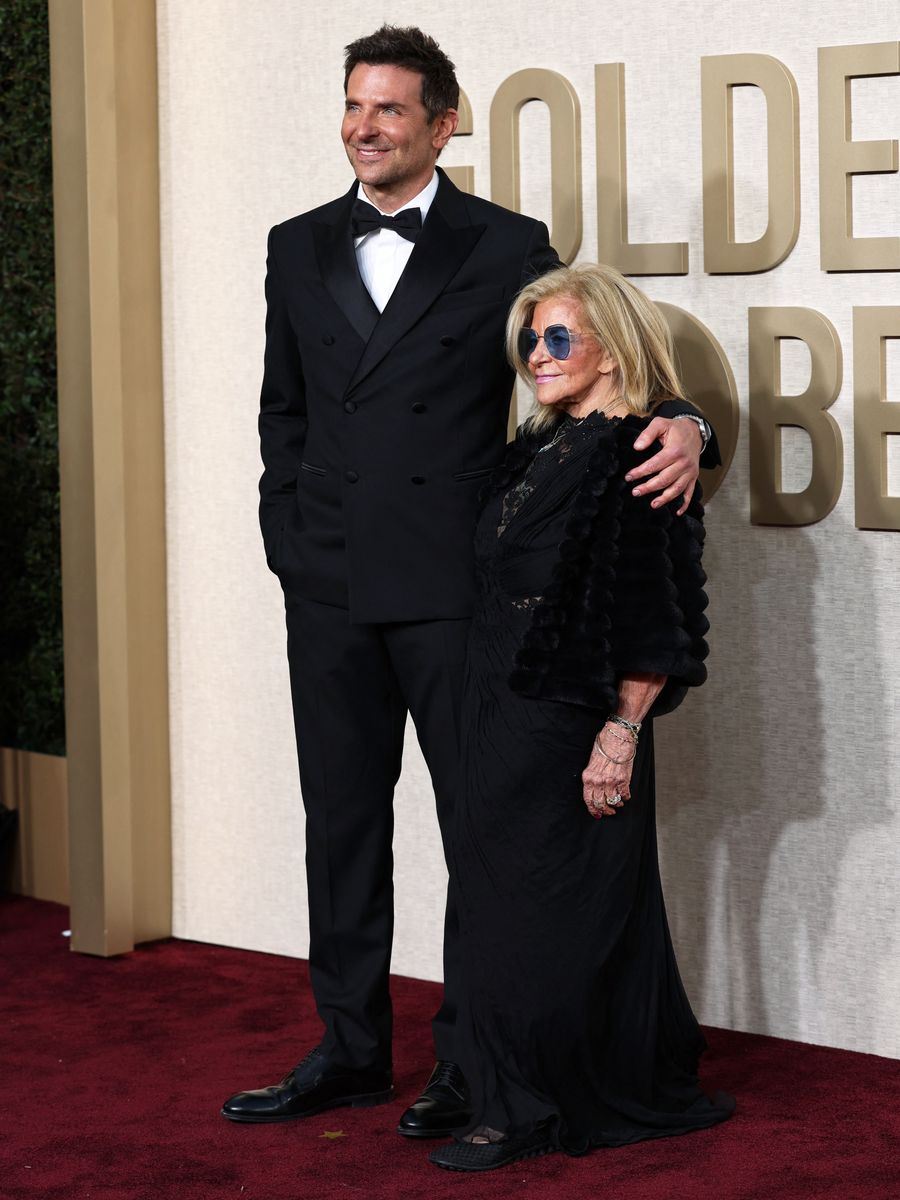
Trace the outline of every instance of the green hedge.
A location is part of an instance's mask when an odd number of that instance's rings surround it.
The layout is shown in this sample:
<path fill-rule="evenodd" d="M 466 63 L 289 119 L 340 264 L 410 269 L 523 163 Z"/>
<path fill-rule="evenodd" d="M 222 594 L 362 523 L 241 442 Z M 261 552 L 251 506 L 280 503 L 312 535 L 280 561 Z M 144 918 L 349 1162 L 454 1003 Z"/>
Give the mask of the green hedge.
<path fill-rule="evenodd" d="M 48 20 L 46 0 L 2 0 L 0 7 L 0 63 L 3 75 L 0 96 L 0 265 L 4 295 L 0 311 L 0 612 L 0 745 L 57 754 L 65 753 L 62 655 L 58 453 Z"/>

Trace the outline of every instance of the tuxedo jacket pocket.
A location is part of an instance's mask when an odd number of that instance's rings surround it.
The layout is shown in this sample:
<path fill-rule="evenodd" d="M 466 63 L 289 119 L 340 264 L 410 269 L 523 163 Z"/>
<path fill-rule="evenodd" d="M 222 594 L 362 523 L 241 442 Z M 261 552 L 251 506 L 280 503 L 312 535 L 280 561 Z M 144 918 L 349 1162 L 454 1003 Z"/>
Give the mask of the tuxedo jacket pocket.
<path fill-rule="evenodd" d="M 501 302 L 506 299 L 506 288 L 501 285 L 488 286 L 455 291 L 449 291 L 442 294 L 431 307 L 430 312 L 440 312 L 460 308 L 474 308 Z"/>

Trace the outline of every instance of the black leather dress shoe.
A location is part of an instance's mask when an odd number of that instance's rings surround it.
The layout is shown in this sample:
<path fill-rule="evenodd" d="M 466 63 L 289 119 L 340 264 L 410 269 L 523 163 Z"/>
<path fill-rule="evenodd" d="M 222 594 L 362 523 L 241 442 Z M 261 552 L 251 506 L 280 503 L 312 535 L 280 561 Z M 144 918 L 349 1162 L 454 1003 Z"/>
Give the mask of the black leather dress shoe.
<path fill-rule="evenodd" d="M 494 1143 L 455 1142 L 434 1151 L 429 1155 L 429 1160 L 436 1165 L 449 1170 L 474 1172 L 496 1169 L 522 1159 L 540 1156 L 552 1152 L 556 1149 L 546 1128 L 539 1128 L 530 1134 L 516 1138 L 507 1138 Z"/>
<path fill-rule="evenodd" d="M 393 1096 L 391 1070 L 354 1071 L 332 1065 L 320 1050 L 315 1049 L 278 1085 L 237 1093 L 226 1101 L 221 1110 L 223 1117 L 236 1122 L 263 1123 L 284 1121 L 304 1117 L 338 1106 L 368 1107 L 388 1102 Z"/>
<path fill-rule="evenodd" d="M 405 1137 L 424 1138 L 448 1136 L 455 1130 L 467 1124 L 471 1118 L 468 1093 L 464 1077 L 459 1067 L 451 1062 L 440 1060 L 436 1065 L 423 1093 L 403 1114 L 398 1125 L 398 1132 Z"/>

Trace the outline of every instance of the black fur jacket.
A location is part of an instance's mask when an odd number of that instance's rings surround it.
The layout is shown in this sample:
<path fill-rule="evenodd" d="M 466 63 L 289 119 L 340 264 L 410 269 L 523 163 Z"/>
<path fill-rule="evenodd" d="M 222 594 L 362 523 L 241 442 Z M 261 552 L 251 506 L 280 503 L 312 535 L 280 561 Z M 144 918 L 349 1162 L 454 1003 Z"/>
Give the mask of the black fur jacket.
<path fill-rule="evenodd" d="M 682 701 L 688 687 L 702 684 L 706 677 L 706 577 L 701 564 L 704 536 L 703 511 L 698 488 L 685 515 L 677 517 L 678 502 L 653 510 L 646 496 L 635 498 L 623 476 L 647 454 L 635 452 L 632 445 L 647 420 L 630 415 L 620 422 L 602 423 L 566 526 L 552 577 L 519 648 L 509 683 L 516 692 L 534 697 L 595 707 L 605 712 L 616 710 L 618 678 L 631 672 L 666 674 L 667 682 L 648 715 L 668 713 Z M 554 431 L 540 435 L 519 433 L 488 484 L 488 492 L 506 492 Z"/>

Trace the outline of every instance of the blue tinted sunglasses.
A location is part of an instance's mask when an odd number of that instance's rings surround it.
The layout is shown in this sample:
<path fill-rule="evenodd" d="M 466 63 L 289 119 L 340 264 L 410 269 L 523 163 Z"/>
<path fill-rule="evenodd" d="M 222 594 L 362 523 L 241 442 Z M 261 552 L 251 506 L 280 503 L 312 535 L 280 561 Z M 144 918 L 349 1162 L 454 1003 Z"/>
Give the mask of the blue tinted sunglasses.
<path fill-rule="evenodd" d="M 555 324 L 545 328 L 543 335 L 538 335 L 534 328 L 527 327 L 520 330 L 518 336 L 518 352 L 526 364 L 537 346 L 539 341 L 543 340 L 547 353 L 553 358 L 559 360 L 566 360 L 570 355 L 573 342 L 578 340 L 579 335 L 569 330 L 565 325 Z"/>

